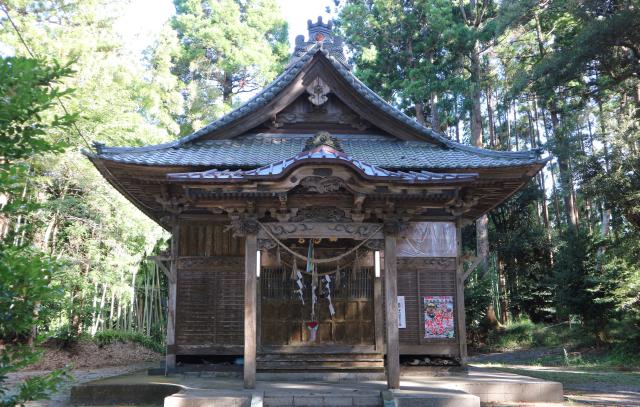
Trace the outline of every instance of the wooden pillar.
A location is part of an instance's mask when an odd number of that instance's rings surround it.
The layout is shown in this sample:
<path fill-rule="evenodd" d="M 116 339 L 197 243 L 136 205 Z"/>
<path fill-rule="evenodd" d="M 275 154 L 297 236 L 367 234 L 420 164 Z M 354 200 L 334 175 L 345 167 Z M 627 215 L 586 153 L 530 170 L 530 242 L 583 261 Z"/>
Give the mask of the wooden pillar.
<path fill-rule="evenodd" d="M 465 317 L 465 305 L 464 298 L 465 276 L 462 258 L 462 235 L 461 230 L 462 222 L 459 218 L 456 224 L 456 244 L 457 248 L 456 265 L 456 314 L 459 350 L 461 363 L 464 367 L 467 362 L 466 324 Z"/>
<path fill-rule="evenodd" d="M 376 351 L 382 353 L 384 352 L 384 299 L 382 290 L 383 290 L 381 278 L 374 278 L 373 292 L 374 298 L 374 322 L 375 344 Z"/>
<path fill-rule="evenodd" d="M 256 351 L 257 309 L 257 278 L 256 274 L 257 260 L 257 236 L 255 232 L 245 234 L 245 275 L 244 298 L 244 387 L 248 389 L 254 389 L 256 382 Z"/>
<path fill-rule="evenodd" d="M 396 248 L 396 234 L 390 234 L 385 231 L 384 262 L 385 297 L 386 305 L 386 355 L 388 388 L 397 390 L 400 386 L 399 345 L 398 311 L 397 300 L 397 271 Z"/>
<path fill-rule="evenodd" d="M 180 228 L 179 219 L 175 215 L 172 221 L 172 227 L 170 267 L 168 277 L 168 296 L 167 319 L 166 344 L 166 360 L 165 369 L 168 374 L 168 369 L 174 369 L 176 364 L 176 345 L 175 341 L 176 313 L 177 281 L 177 276 L 178 270 L 177 268 L 179 252 Z"/>

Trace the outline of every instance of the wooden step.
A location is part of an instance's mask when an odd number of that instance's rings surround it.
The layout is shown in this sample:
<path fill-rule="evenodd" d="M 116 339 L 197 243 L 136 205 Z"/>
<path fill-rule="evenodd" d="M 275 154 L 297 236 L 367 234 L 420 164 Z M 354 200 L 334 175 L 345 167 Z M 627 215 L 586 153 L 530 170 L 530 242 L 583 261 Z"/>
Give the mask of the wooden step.
<path fill-rule="evenodd" d="M 382 355 L 378 354 L 315 354 L 272 353 L 258 355 L 257 360 L 257 369 L 260 371 L 310 371 L 352 371 L 373 372 L 384 371 L 384 359 Z"/>
<path fill-rule="evenodd" d="M 384 356 L 380 354 L 297 354 L 281 353 L 277 354 L 271 353 L 269 354 L 261 354 L 257 355 L 257 361 L 285 361 L 289 360 L 296 361 L 302 360 L 311 361 L 384 361 Z"/>

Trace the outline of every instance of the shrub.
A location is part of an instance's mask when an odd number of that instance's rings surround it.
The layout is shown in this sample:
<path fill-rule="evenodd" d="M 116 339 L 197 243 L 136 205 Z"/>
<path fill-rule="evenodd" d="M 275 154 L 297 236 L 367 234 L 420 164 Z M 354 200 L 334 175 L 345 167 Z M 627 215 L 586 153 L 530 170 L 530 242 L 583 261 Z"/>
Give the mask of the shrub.
<path fill-rule="evenodd" d="M 149 349 L 159 353 L 164 353 L 165 349 L 163 343 L 141 333 L 112 330 L 107 330 L 96 333 L 92 340 L 99 345 L 102 346 L 109 344 L 118 342 L 123 343 L 130 342 L 137 343 Z"/>

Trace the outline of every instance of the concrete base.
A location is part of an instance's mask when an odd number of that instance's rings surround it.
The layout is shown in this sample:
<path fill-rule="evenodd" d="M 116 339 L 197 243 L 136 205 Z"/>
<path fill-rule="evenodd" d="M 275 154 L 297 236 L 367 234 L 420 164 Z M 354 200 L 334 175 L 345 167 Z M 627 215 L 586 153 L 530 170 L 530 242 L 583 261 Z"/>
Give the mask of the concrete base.
<path fill-rule="evenodd" d="M 252 395 L 235 392 L 214 391 L 210 390 L 201 391 L 191 390 L 193 391 L 183 390 L 182 392 L 169 396 L 164 399 L 164 406 L 167 407 L 252 407 Z"/>
<path fill-rule="evenodd" d="M 459 391 L 444 389 L 433 389 L 429 390 L 415 391 L 396 390 L 392 391 L 393 398 L 395 402 L 395 407 L 480 407 L 480 401 L 479 397 Z"/>
<path fill-rule="evenodd" d="M 402 389 L 422 390 L 434 388 L 456 390 L 477 396 L 482 403 L 503 403 L 507 402 L 524 403 L 558 403 L 563 402 L 563 388 L 561 383 L 548 381 L 514 374 L 472 367 L 467 375 L 452 375 L 437 377 L 427 377 L 415 375 L 411 376 L 403 376 Z"/>
<path fill-rule="evenodd" d="M 334 381 L 318 380 L 299 374 L 292 377 L 276 376 L 258 378 L 256 389 L 244 390 L 242 379 L 233 377 L 217 377 L 214 372 L 199 372 L 168 376 L 148 376 L 145 371 L 96 381 L 72 388 L 71 402 L 76 405 L 152 405 L 176 407 L 202 407 L 206 406 L 243 407 L 359 406 L 363 407 L 384 406 L 406 407 L 421 406 L 444 406 L 479 407 L 481 403 L 510 403 L 563 402 L 562 384 L 512 374 L 493 371 L 486 369 L 471 368 L 467 374 L 439 376 L 414 374 L 402 376 L 400 390 L 387 391 L 386 381 L 373 378 L 354 381 L 352 377 L 333 377 Z"/>

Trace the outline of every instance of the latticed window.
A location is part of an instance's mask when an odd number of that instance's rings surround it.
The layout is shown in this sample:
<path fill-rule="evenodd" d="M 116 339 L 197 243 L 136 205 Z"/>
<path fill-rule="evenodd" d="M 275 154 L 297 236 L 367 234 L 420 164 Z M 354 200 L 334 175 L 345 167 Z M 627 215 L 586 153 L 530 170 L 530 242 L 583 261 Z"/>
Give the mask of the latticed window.
<path fill-rule="evenodd" d="M 339 270 L 340 276 L 338 279 L 336 273 L 330 274 L 331 282 L 331 296 L 335 299 L 368 299 L 372 298 L 373 288 L 373 270 L 370 268 L 361 268 L 354 272 L 350 268 Z M 261 285 L 261 295 L 263 299 L 289 299 L 298 298 L 298 295 L 294 292 L 297 288 L 295 281 L 291 279 L 291 269 L 279 268 L 262 268 L 260 279 Z M 303 291 L 305 298 L 310 297 L 311 276 L 307 274 L 303 274 L 303 280 L 305 287 Z M 324 289 L 325 284 L 321 282 L 318 289 L 318 294 L 319 298 L 323 298 L 327 295 Z M 322 278 L 322 271 L 320 271 L 320 278 Z"/>

